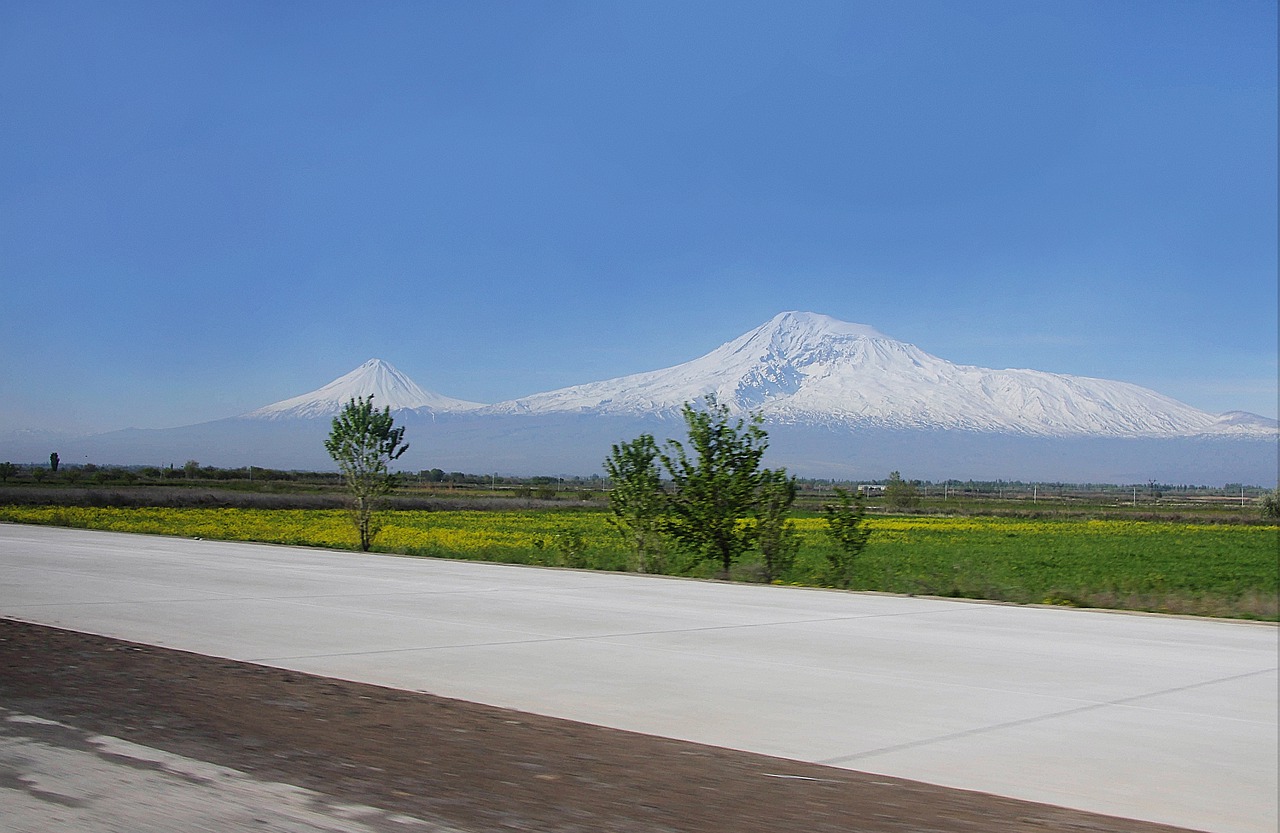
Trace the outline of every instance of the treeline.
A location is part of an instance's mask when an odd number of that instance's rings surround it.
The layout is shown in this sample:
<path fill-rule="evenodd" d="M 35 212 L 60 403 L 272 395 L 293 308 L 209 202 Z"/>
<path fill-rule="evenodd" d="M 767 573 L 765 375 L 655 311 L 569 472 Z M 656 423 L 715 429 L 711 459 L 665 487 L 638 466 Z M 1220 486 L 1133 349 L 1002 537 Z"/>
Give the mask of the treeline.
<path fill-rule="evenodd" d="M 830 495 L 836 489 L 858 491 L 896 508 L 912 507 L 920 499 L 1018 499 L 1036 497 L 1087 500 L 1138 496 L 1147 500 L 1190 498 L 1231 498 L 1260 499 L 1274 489 L 1239 482 L 1220 485 L 1163 483 L 1152 480 L 1138 484 L 1049 481 L 949 479 L 905 479 L 896 471 L 882 479 L 793 478 L 801 495 Z M 301 485 L 330 486 L 342 483 L 339 472 L 273 469 L 259 466 L 219 467 L 188 460 L 182 466 L 72 464 L 62 463 L 54 452 L 48 465 L 0 462 L 0 483 L 16 482 L 113 485 L 146 484 L 178 484 L 195 481 L 295 483 Z M 455 488 L 525 490 L 546 496 L 549 491 L 604 491 L 612 487 L 611 479 L 599 475 L 566 477 L 542 475 L 522 477 L 492 473 L 474 473 L 433 469 L 395 472 L 396 483 L 406 488 L 417 485 Z"/>
<path fill-rule="evenodd" d="M 179 484 L 188 483 L 275 482 L 317 486 L 338 486 L 343 482 L 339 472 L 283 470 L 252 466 L 227 468 L 205 465 L 193 460 L 181 466 L 118 466 L 93 464 L 61 465 L 55 469 L 45 465 L 0 463 L 0 483 L 41 483 L 46 485 L 67 484 L 82 485 Z M 394 476 L 398 485 L 409 488 L 415 485 L 523 490 L 544 492 L 548 489 L 577 491 L 584 490 L 602 491 L 605 485 L 602 477 L 563 477 L 543 476 L 521 477 L 444 471 L 438 468 L 416 472 L 397 472 Z"/>
<path fill-rule="evenodd" d="M 321 484 L 340 482 L 337 473 L 285 471 L 254 466 L 233 468 L 203 466 L 195 461 L 189 461 L 181 467 L 133 466 L 115 466 L 87 463 L 54 467 L 0 463 L 0 484 L 19 481 L 52 485 L 59 483 L 77 485 L 82 484 L 115 485 L 175 483 L 187 481 L 238 481 L 287 482 Z"/>
<path fill-rule="evenodd" d="M 1274 500 L 1274 489 L 1232 482 L 1221 486 L 1159 483 L 1154 481 L 1140 484 L 1084 483 L 1010 480 L 908 479 L 893 471 L 887 478 L 849 479 L 794 478 L 799 497 L 798 508 L 816 511 L 839 489 L 862 494 L 878 507 L 909 512 L 918 507 L 966 501 L 1032 501 L 1142 503 L 1180 501 L 1244 501 L 1254 506 L 1265 499 Z M 294 488 L 326 490 L 342 486 L 339 472 L 284 470 L 257 466 L 217 467 L 190 460 L 180 466 L 121 466 L 90 463 L 49 465 L 0 462 L 0 484 L 87 487 L 110 486 L 213 486 L 243 490 Z M 617 486 L 614 478 L 599 476 L 517 476 L 430 469 L 415 472 L 401 471 L 394 474 L 398 489 L 492 490 L 501 496 L 550 500 L 566 497 L 586 501 L 598 499 Z M 660 476 L 666 487 L 672 485 L 665 471 Z"/>

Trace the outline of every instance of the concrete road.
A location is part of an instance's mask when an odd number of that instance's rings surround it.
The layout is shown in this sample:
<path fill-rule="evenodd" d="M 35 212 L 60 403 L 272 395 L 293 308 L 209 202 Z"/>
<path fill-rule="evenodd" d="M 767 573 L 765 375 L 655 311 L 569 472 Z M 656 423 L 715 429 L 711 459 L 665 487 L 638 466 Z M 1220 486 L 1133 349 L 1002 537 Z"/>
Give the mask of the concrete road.
<path fill-rule="evenodd" d="M 341 553 L 281 547 L 0 525 L 0 615 L 294 670 L 432 693 L 614 727 L 1116 815 L 1227 833 L 1275 833 L 1277 826 L 1278 629 L 1269 625 L 1008 606 Z"/>

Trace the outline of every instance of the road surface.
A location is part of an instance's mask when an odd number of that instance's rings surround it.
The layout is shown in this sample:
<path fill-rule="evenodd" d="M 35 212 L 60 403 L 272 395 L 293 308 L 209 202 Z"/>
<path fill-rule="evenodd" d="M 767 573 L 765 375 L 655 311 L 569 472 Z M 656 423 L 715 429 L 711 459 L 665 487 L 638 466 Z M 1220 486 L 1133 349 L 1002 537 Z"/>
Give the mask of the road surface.
<path fill-rule="evenodd" d="M 328 676 L 436 694 L 606 726 L 1120 816 L 1225 833 L 1273 833 L 1277 828 L 1277 629 L 1272 625 L 1001 605 L 459 562 L 0 524 L 0 616 Z"/>

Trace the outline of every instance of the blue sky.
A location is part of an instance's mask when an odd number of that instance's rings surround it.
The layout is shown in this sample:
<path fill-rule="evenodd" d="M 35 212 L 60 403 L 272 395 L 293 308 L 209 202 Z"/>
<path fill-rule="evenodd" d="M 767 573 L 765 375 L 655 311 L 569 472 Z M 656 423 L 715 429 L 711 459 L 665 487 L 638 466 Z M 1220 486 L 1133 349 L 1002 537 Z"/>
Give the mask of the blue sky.
<path fill-rule="evenodd" d="M 1241 409 L 1277 416 L 1277 26 L 1275 2 L 1022 0 L 851 2 L 75 2 L 12 0 L 0 5 L 0 429 L 166 427 L 226 417 L 312 389 L 378 356 L 428 388 L 456 397 L 489 402 L 688 361 L 789 308 L 861 322 L 957 363 L 1035 369 L 1132 381 L 1213 412 Z"/>

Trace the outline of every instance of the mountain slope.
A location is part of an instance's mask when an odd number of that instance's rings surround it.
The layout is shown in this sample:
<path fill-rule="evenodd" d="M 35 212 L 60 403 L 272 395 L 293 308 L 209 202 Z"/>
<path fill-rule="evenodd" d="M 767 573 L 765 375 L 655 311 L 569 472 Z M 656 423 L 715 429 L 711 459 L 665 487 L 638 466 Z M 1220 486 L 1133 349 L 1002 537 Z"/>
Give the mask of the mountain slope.
<path fill-rule="evenodd" d="M 414 410 L 435 413 L 458 412 L 481 408 L 481 404 L 452 398 L 423 389 L 390 364 L 380 359 L 370 359 L 358 368 L 316 390 L 257 409 L 241 416 L 247 419 L 311 419 L 335 416 L 351 398 L 373 396 L 377 408 L 390 407 L 392 411 Z"/>
<path fill-rule="evenodd" d="M 592 413 L 621 416 L 674 415 L 684 403 L 712 394 L 738 412 L 757 411 L 771 423 L 841 427 L 908 429 L 956 429 L 1036 436 L 1189 436 L 1218 433 L 1264 433 L 1269 429 L 1257 419 L 1223 419 L 1142 387 L 1121 382 L 1028 370 L 998 370 L 953 364 L 868 327 L 809 312 L 787 312 L 693 361 L 661 370 L 557 390 L 491 406 L 481 412 L 511 414 Z"/>
<path fill-rule="evenodd" d="M 950 363 L 868 327 L 809 313 L 786 313 L 697 359 L 666 369 L 573 387 L 490 406 L 453 399 L 423 389 L 385 362 L 375 360 L 317 390 L 235 417 L 185 427 L 119 431 L 80 437 L 57 437 L 43 433 L 0 435 L 0 459 L 40 462 L 56 449 L 64 460 L 127 465 L 181 465 L 186 459 L 226 467 L 253 465 L 273 468 L 332 469 L 323 444 L 331 417 L 352 397 L 373 395 L 376 406 L 390 405 L 412 446 L 400 463 L 404 470 L 432 469 L 529 475 L 598 473 L 611 444 L 647 432 L 662 440 L 683 435 L 680 406 L 713 393 L 740 413 L 755 409 L 765 415 L 771 440 L 766 464 L 804 476 L 844 479 L 882 477 L 894 469 L 922 478 L 1057 480 L 1082 482 L 1275 483 L 1279 450 L 1277 421 L 1246 413 L 1208 414 L 1141 387 L 1118 382 L 1024 370 L 993 370 Z"/>

